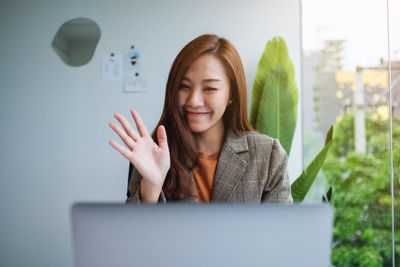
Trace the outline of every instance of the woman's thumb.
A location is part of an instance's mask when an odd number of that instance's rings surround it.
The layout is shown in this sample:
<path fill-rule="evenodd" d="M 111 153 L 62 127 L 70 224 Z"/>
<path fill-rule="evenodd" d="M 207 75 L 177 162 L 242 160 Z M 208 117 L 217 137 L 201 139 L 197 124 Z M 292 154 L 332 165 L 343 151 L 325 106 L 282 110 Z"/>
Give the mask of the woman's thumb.
<path fill-rule="evenodd" d="M 157 129 L 157 136 L 159 147 L 163 149 L 168 149 L 167 135 L 166 132 L 165 127 L 162 125 L 160 125 Z"/>

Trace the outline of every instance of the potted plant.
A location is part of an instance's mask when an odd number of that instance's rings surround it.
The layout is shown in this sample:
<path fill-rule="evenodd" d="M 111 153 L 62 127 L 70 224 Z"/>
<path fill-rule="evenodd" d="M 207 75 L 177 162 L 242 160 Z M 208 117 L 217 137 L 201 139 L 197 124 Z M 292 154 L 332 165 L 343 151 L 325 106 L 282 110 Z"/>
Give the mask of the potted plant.
<path fill-rule="evenodd" d="M 253 87 L 251 104 L 250 121 L 254 129 L 279 140 L 289 157 L 290 152 L 297 120 L 298 88 L 296 84 L 293 64 L 288 54 L 286 43 L 282 37 L 275 37 L 267 43 L 266 47 L 259 62 Z M 291 186 L 292 195 L 295 202 L 302 202 L 314 181 L 326 158 L 332 143 L 333 125 L 327 133 L 324 147 Z M 322 198 L 326 201 L 333 201 L 334 188 L 330 187 L 328 193 Z"/>

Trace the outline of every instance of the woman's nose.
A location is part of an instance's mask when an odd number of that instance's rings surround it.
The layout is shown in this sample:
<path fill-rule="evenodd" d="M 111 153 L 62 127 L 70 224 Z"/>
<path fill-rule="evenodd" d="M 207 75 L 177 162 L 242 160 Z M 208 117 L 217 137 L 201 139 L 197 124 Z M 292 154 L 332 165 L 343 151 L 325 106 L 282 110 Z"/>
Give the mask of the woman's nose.
<path fill-rule="evenodd" d="M 187 100 L 187 105 L 193 107 L 201 106 L 203 103 L 203 97 L 201 91 L 201 90 L 194 88 L 190 91 L 190 93 Z"/>

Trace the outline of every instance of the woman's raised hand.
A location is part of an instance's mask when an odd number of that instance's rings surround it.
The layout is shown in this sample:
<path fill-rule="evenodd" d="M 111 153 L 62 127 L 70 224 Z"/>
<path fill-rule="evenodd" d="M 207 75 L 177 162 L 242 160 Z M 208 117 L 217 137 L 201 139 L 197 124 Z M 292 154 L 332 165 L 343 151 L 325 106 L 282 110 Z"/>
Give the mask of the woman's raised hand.
<path fill-rule="evenodd" d="M 131 112 L 137 127 L 139 134 L 134 130 L 126 118 L 120 114 L 114 114 L 114 116 L 121 124 L 123 129 L 114 123 L 109 123 L 109 125 L 118 135 L 125 144 L 127 148 L 114 141 L 110 141 L 109 144 L 131 162 L 138 171 L 143 177 L 141 184 L 141 197 L 144 202 L 157 202 L 165 179 L 170 166 L 170 157 L 165 128 L 162 125 L 157 128 L 157 132 L 158 146 L 153 140 L 140 117 L 138 113 L 132 109 Z"/>

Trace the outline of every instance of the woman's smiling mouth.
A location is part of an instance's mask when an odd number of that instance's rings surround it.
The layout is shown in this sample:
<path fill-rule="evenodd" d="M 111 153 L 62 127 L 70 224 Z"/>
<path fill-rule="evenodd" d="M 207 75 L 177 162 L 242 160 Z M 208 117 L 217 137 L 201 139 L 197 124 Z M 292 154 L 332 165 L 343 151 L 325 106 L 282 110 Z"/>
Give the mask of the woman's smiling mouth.
<path fill-rule="evenodd" d="M 208 114 L 209 114 L 209 112 L 205 112 L 191 111 L 185 110 L 185 114 L 186 112 L 187 116 L 194 117 L 199 117 L 204 116 Z"/>

